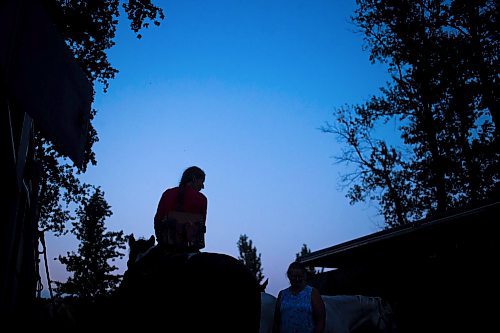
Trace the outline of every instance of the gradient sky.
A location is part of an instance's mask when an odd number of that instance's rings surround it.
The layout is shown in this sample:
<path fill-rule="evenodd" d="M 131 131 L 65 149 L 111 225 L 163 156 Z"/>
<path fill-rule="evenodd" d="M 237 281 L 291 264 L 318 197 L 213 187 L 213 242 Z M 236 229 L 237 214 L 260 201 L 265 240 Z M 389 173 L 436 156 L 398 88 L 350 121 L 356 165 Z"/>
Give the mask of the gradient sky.
<path fill-rule="evenodd" d="M 361 103 L 377 92 L 388 78 L 385 66 L 370 64 L 368 51 L 363 51 L 363 37 L 349 19 L 355 8 L 355 1 L 204 1 L 170 0 L 159 2 L 167 16 L 160 26 L 144 30 L 140 40 L 131 32 L 123 15 L 117 32 L 116 45 L 108 52 L 111 63 L 120 71 L 105 94 L 99 87 L 94 105 L 98 112 L 94 124 L 101 139 L 94 147 L 99 165 L 90 168 L 81 180 L 101 187 L 114 215 L 106 220 L 108 231 L 122 230 L 137 237 L 149 237 L 153 232 L 153 218 L 160 196 L 166 188 L 176 186 L 184 169 L 192 165 L 200 166 L 207 174 L 204 193 L 208 198 L 206 250 L 238 256 L 237 242 L 241 234 L 247 234 L 262 257 L 263 273 L 269 279 L 268 292 L 276 296 L 278 291 L 289 286 L 284 272 L 304 244 L 314 251 L 379 231 L 383 221 L 369 204 L 350 205 L 340 185 L 340 175 L 347 170 L 344 165 L 336 164 L 333 158 L 342 148 L 333 135 L 322 133 L 319 129 L 326 121 L 333 122 L 334 109 L 345 104 Z M 50 259 L 77 248 L 77 242 L 70 235 L 58 238 L 49 237 L 47 246 Z M 50 260 L 51 279 L 65 280 L 67 273 L 58 261 Z M 122 273 L 126 266 L 123 260 L 117 273 Z"/>

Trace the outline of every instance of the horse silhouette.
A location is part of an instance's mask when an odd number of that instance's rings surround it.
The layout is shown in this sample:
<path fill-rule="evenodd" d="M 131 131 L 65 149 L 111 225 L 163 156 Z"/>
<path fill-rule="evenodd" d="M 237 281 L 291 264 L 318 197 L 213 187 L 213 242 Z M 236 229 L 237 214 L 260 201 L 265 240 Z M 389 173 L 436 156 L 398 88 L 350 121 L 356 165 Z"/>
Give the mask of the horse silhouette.
<path fill-rule="evenodd" d="M 140 327 L 144 329 L 159 328 L 167 332 L 198 332 L 203 331 L 226 332 L 258 332 L 260 323 L 260 287 L 254 274 L 241 262 L 235 258 L 226 254 L 205 252 L 191 253 L 172 253 L 166 251 L 157 245 L 148 249 L 145 255 L 132 246 L 137 245 L 145 245 L 133 240 L 128 242 L 131 246 L 127 270 L 119 294 L 119 308 L 114 310 L 123 314 L 123 325 Z"/>
<path fill-rule="evenodd" d="M 326 310 L 326 323 L 324 333 L 342 333 L 365 332 L 392 333 L 396 333 L 396 326 L 393 319 L 391 306 L 379 297 L 372 297 L 361 295 L 340 295 L 332 296 L 322 295 Z M 261 304 L 262 302 L 261 315 L 260 333 L 271 333 L 272 331 L 276 301 L 275 297 L 266 293 L 261 293 Z"/>

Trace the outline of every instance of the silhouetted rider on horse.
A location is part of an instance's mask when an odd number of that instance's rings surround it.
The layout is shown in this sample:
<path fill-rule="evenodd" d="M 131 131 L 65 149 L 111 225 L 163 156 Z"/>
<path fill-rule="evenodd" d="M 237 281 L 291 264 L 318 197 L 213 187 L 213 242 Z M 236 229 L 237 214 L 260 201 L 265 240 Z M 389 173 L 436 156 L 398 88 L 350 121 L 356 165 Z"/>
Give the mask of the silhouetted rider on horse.
<path fill-rule="evenodd" d="M 185 169 L 178 187 L 168 189 L 162 194 L 154 220 L 154 228 L 158 244 L 132 262 L 127 270 L 122 289 L 122 312 L 127 321 L 125 325 L 140 325 L 145 329 L 158 327 L 167 331 L 180 332 L 258 332 L 260 319 L 260 290 L 256 277 L 242 262 L 231 256 L 219 253 L 199 252 L 205 245 L 204 239 L 207 208 L 207 198 L 199 191 L 204 188 L 205 174 L 200 168 L 194 166 Z"/>
<path fill-rule="evenodd" d="M 177 253 L 194 253 L 205 247 L 204 236 L 206 231 L 207 199 L 200 191 L 204 188 L 205 174 L 201 168 L 193 166 L 186 169 L 183 173 L 178 186 L 168 189 L 163 193 L 158 205 L 154 220 L 155 235 L 161 248 L 168 252 Z"/>

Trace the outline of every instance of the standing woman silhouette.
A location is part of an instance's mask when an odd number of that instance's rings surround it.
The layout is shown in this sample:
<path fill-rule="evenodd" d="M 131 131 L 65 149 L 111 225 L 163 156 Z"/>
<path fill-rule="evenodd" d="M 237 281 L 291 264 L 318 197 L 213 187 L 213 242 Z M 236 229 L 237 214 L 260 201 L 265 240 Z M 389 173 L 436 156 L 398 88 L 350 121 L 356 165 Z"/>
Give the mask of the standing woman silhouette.
<path fill-rule="evenodd" d="M 299 262 L 293 262 L 288 266 L 287 275 L 291 286 L 280 291 L 276 302 L 274 322 L 273 333 L 321 333 L 325 330 L 326 316 L 325 306 L 318 289 L 308 285 L 306 281 L 307 272 L 305 266 Z"/>

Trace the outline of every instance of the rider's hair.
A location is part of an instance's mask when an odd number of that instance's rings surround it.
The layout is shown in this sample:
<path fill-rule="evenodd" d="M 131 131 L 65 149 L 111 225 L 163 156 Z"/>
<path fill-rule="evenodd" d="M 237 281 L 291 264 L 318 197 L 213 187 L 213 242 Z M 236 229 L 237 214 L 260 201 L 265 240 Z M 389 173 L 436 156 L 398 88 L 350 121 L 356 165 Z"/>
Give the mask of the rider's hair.
<path fill-rule="evenodd" d="M 183 172 L 181 179 L 179 183 L 179 187 L 183 187 L 184 186 L 191 181 L 195 179 L 204 179 L 205 175 L 204 171 L 200 168 L 196 166 L 192 166 L 188 168 Z"/>
<path fill-rule="evenodd" d="M 289 266 L 286 273 L 287 273 L 287 276 L 291 270 L 294 269 L 300 270 L 304 273 L 307 273 L 307 270 L 305 265 L 300 262 L 296 261 L 293 261 Z"/>
<path fill-rule="evenodd" d="M 177 208 L 179 211 L 182 207 L 184 202 L 184 192 L 186 184 L 197 179 L 205 179 L 205 172 L 200 168 L 196 166 L 191 166 L 186 169 L 183 173 L 181 179 L 179 183 L 179 190 L 177 202 Z"/>

